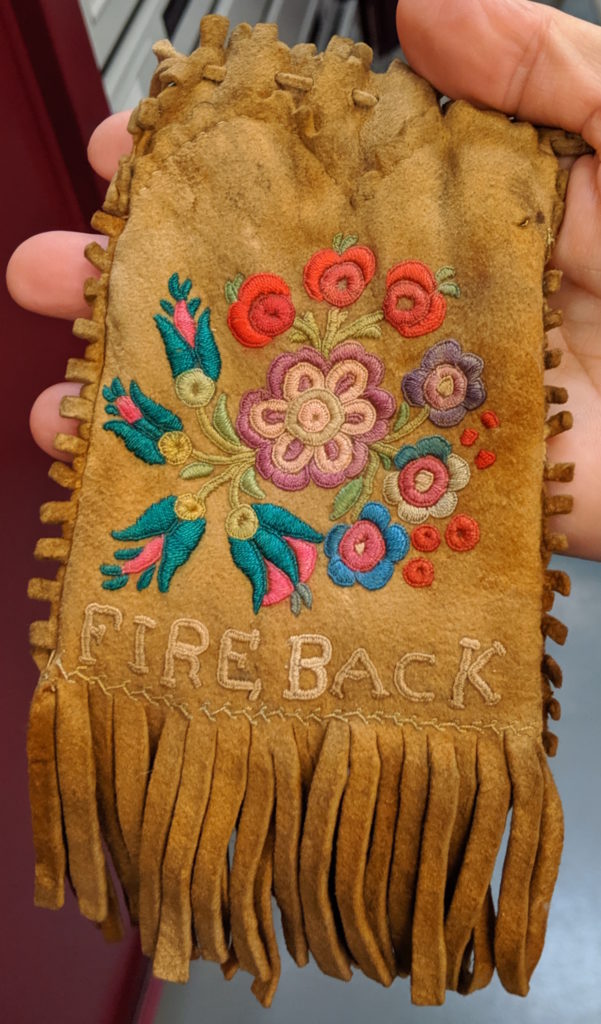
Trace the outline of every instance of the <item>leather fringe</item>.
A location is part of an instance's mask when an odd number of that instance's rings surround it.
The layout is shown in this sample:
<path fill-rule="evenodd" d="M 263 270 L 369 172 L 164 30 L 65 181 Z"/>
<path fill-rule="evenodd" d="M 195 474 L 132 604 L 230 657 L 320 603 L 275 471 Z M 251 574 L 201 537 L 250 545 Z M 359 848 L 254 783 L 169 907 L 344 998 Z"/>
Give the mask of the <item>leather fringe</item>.
<path fill-rule="evenodd" d="M 411 975 L 412 1000 L 419 1005 L 441 1005 L 447 990 L 467 992 L 489 983 L 495 966 L 507 990 L 523 996 L 542 949 L 549 903 L 558 869 L 562 843 L 562 812 L 540 738 L 520 732 L 445 732 L 429 727 L 377 725 L 333 719 L 327 724 L 307 785 L 302 787 L 296 732 L 284 721 L 249 723 L 245 716 L 191 721 L 177 708 L 167 710 L 152 760 L 148 756 L 151 706 L 120 688 L 110 692 L 99 683 L 66 678 L 54 663 L 36 694 L 29 735 L 36 870 L 36 903 L 52 908 L 62 905 L 66 865 L 81 911 L 99 925 L 107 938 L 118 939 L 122 927 L 101 843 L 101 827 L 133 917 L 139 904 L 141 944 L 161 979 L 185 982 L 195 952 L 220 964 L 227 978 L 240 968 L 252 975 L 254 995 L 266 1006 L 273 997 L 281 971 L 270 898 L 274 890 L 292 949 L 311 954 L 325 972 L 349 981 L 353 966 L 386 986 L 398 975 Z M 510 807 L 509 839 L 496 911 L 490 889 Z M 125 760 L 148 767 L 125 773 Z M 227 853 L 234 848 L 231 872 Z M 291 807 L 281 807 L 291 793 Z"/>

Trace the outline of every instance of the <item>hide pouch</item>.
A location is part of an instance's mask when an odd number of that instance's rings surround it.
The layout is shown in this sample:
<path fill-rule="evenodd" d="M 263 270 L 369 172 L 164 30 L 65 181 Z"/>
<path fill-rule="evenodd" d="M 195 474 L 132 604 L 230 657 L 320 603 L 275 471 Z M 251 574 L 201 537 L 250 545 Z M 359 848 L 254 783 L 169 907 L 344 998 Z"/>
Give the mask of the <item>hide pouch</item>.
<path fill-rule="evenodd" d="M 62 525 L 62 535 L 40 539 L 36 555 L 60 563 L 56 578 L 31 581 L 30 596 L 50 602 L 50 618 L 31 626 L 33 654 L 42 674 L 32 704 L 29 733 L 30 790 L 36 854 L 35 902 L 58 909 L 68 879 L 83 913 L 113 939 L 122 931 L 109 856 L 157 977 L 183 983 L 196 956 L 251 973 L 256 997 L 269 1006 L 281 970 L 271 907 L 275 896 L 288 949 L 299 967 L 312 955 L 322 972 L 347 981 L 355 967 L 383 985 L 408 975 L 415 1004 L 441 1004 L 448 989 L 467 993 L 488 984 L 495 968 L 506 990 L 524 996 L 540 953 L 562 846 L 562 811 L 547 761 L 557 745 L 546 719 L 559 717 L 560 668 L 544 650 L 545 636 L 562 643 L 566 628 L 550 614 L 554 593 L 568 594 L 569 579 L 546 565 L 566 539 L 549 531 L 546 517 L 570 510 L 570 497 L 545 495 L 545 481 L 571 480 L 573 466 L 548 463 L 545 439 L 569 427 L 563 388 L 544 386 L 544 370 L 560 361 L 544 334 L 561 320 L 544 296 L 558 290 L 560 274 L 547 266 L 562 215 L 567 176 L 556 156 L 582 151 L 581 139 L 439 98 L 431 87 L 399 62 L 375 75 L 368 46 L 334 37 L 325 52 L 279 43 L 275 25 L 237 26 L 226 43 L 227 19 L 211 15 L 202 21 L 200 47 L 187 58 L 160 42 L 151 91 L 132 114 L 133 154 L 123 158 L 93 225 L 108 241 L 86 249 L 96 273 L 85 285 L 92 315 L 73 326 L 86 351 L 68 364 L 67 378 L 82 383 L 81 396 L 64 398 L 61 412 L 80 421 L 77 436 L 58 434 L 55 447 L 73 460 L 52 465 L 50 476 L 73 492 L 68 500 L 43 505 L 42 522 Z M 493 897 L 490 880 L 510 817 L 500 890 Z"/>

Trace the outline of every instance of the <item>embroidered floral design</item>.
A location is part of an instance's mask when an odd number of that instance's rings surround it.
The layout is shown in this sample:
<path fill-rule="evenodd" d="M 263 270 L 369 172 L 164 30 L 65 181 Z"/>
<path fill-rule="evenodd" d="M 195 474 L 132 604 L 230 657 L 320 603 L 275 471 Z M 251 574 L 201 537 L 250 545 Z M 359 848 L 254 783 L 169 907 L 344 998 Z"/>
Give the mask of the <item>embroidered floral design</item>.
<path fill-rule="evenodd" d="M 335 236 L 332 249 L 323 249 L 313 255 L 304 268 L 303 279 L 306 291 L 311 298 L 320 302 L 325 301 L 334 306 L 341 308 L 351 305 L 360 297 L 375 274 L 376 264 L 375 256 L 371 249 L 357 244 L 358 238 L 354 235 L 344 237 L 341 233 Z"/>
<path fill-rule="evenodd" d="M 445 533 L 445 538 L 448 546 L 455 551 L 467 551 L 471 550 L 478 544 L 480 537 L 480 531 L 479 526 L 476 520 L 469 516 L 464 514 L 460 514 L 453 517 L 447 527 Z"/>
<path fill-rule="evenodd" d="M 449 427 L 458 424 L 464 417 L 466 413 L 482 405 L 486 398 L 486 391 L 482 380 L 483 360 L 472 352 L 463 352 L 460 344 L 455 339 L 447 339 L 432 346 L 423 356 L 420 367 L 403 377 L 402 389 L 405 399 L 413 406 L 429 406 L 429 419 L 439 427 Z"/>
<path fill-rule="evenodd" d="M 303 603 L 310 608 L 312 604 L 311 591 L 307 583 L 315 567 L 317 556 L 316 546 L 324 537 L 299 518 L 280 506 L 266 503 L 240 506 L 229 514 L 226 525 L 232 558 L 235 564 L 250 580 L 253 590 L 253 608 L 256 614 L 262 606 L 267 607 L 290 598 L 293 613 L 299 614 Z"/>
<path fill-rule="evenodd" d="M 423 552 L 432 552 L 438 549 L 441 543 L 441 538 L 440 533 L 436 526 L 430 525 L 422 525 L 417 527 L 412 531 L 411 540 L 413 547 L 417 550 Z"/>
<path fill-rule="evenodd" d="M 432 554 L 441 546 L 441 531 L 426 520 L 453 516 L 459 491 L 469 483 L 470 467 L 441 435 L 418 437 L 428 419 L 441 428 L 454 426 L 486 400 L 482 360 L 451 338 L 436 343 L 423 354 L 420 365 L 403 376 L 399 403 L 384 386 L 385 364 L 377 353 L 378 342 L 391 343 L 390 326 L 409 339 L 438 329 L 445 320 L 448 298 L 461 296 L 451 266 L 434 273 L 422 262 L 407 259 L 389 269 L 383 302 L 353 318 L 350 309 L 375 278 L 376 254 L 354 235 L 338 233 L 331 246 L 311 255 L 301 277 L 307 294 L 322 310 L 296 310 L 287 281 L 274 273 L 239 274 L 225 284 L 229 330 L 236 341 L 251 351 L 287 334 L 269 366 L 264 386 L 246 391 L 238 402 L 219 388 L 222 363 L 208 308 L 192 296 L 192 281 L 172 274 L 156 320 L 183 419 L 145 394 L 134 380 L 127 390 L 118 376 L 103 391 L 109 420 L 103 426 L 146 463 L 175 467 L 181 480 L 198 481 L 198 490 L 156 501 L 128 528 L 112 533 L 114 539 L 129 545 L 114 551 L 114 563 L 101 565 L 104 589 L 120 589 L 134 576 L 141 591 L 156 577 L 159 591 L 168 591 L 174 575 L 200 543 L 206 527 L 206 505 L 214 491 L 226 490 L 227 510 L 224 519 L 233 564 L 250 581 L 254 613 L 289 600 L 293 614 L 312 607 L 310 581 L 323 542 L 329 578 L 338 586 L 379 590 L 387 584 L 411 547 L 408 532 L 376 498 L 380 495 L 412 527 L 411 544 L 419 554 Z M 332 492 L 329 513 L 333 525 L 325 537 L 289 509 L 269 501 L 262 482 L 288 493 L 313 485 Z M 450 552 L 468 551 L 479 541 L 479 525 L 467 515 L 454 515 L 444 534 Z M 434 582 L 434 563 L 422 556 L 404 561 L 401 576 L 410 587 L 425 588 Z M 495 453 L 481 449 L 473 461 L 480 470 L 494 464 Z M 482 426 L 488 430 L 501 424 L 492 410 L 480 414 Z M 467 448 L 475 443 L 479 433 L 467 424 L 460 439 Z M 187 420 L 195 420 L 199 441 Z"/>
<path fill-rule="evenodd" d="M 410 338 L 421 336 L 436 330 L 441 326 L 445 318 L 447 309 L 447 296 L 458 298 L 460 294 L 459 286 L 450 280 L 456 274 L 453 267 L 442 267 L 435 275 L 424 263 L 414 260 L 409 260 L 398 264 L 388 272 L 386 280 L 387 290 L 383 306 L 383 312 L 386 319 L 402 336 Z"/>
<path fill-rule="evenodd" d="M 452 515 L 457 503 L 457 492 L 466 486 L 470 478 L 470 470 L 466 461 L 453 453 L 451 444 L 440 435 L 419 439 L 414 445 L 405 446 L 396 454 L 394 461 L 397 471 L 387 475 L 384 481 L 383 490 L 386 501 L 396 506 L 399 518 L 410 523 L 423 523 L 430 517 L 441 518 Z"/>
<path fill-rule="evenodd" d="M 384 377 L 384 365 L 377 357 L 367 353 L 357 342 L 338 345 L 329 360 L 310 347 L 278 356 L 269 367 L 266 389 L 247 392 L 241 399 L 237 423 L 238 434 L 249 446 L 257 449 L 256 469 L 265 478 L 284 490 L 299 490 L 312 481 L 321 487 L 332 488 L 361 473 L 367 464 L 370 444 L 384 437 L 395 408 L 394 398 L 379 385 Z"/>
<path fill-rule="evenodd" d="M 415 588 L 422 588 L 430 586 L 433 583 L 435 574 L 433 564 L 428 559 L 422 558 L 415 558 L 406 563 L 403 568 L 403 577 L 406 583 Z"/>
<path fill-rule="evenodd" d="M 122 439 L 128 449 L 148 464 L 162 464 L 169 462 L 176 464 L 185 462 L 192 449 L 191 441 L 183 431 L 182 421 L 173 413 L 144 394 L 135 381 L 131 381 L 128 395 L 120 379 L 116 376 L 110 386 L 103 387 L 103 396 L 106 402 L 105 411 L 118 418 L 104 422 L 104 429 L 112 432 Z"/>
<path fill-rule="evenodd" d="M 116 540 L 127 542 L 146 541 L 142 546 L 120 549 L 114 552 L 114 557 L 120 564 L 102 564 L 100 568 L 105 578 L 102 585 L 104 589 L 115 590 L 124 587 L 132 575 L 138 576 L 136 587 L 141 591 L 149 586 L 158 567 L 157 578 L 158 589 L 162 593 L 167 591 L 176 570 L 186 562 L 199 543 L 205 531 L 206 523 L 204 505 L 192 493 L 178 497 L 171 496 L 152 505 L 127 529 L 112 532 L 112 537 Z"/>
<path fill-rule="evenodd" d="M 247 278 L 239 285 L 240 277 L 228 283 L 226 297 L 235 299 L 230 306 L 228 314 L 228 325 L 232 333 L 240 343 L 246 347 L 255 348 L 263 347 L 276 337 L 286 332 L 294 323 L 296 312 L 290 297 L 290 289 L 282 278 L 273 274 L 258 274 Z"/>
<path fill-rule="evenodd" d="M 405 556 L 409 549 L 409 538 L 405 528 L 396 524 L 390 525 L 390 514 L 384 506 L 376 501 L 365 505 L 356 522 L 352 525 L 338 524 L 331 529 L 325 538 L 324 551 L 329 560 L 328 573 L 331 580 L 339 586 L 350 587 L 357 582 L 367 590 L 378 590 L 385 586 L 393 576 L 395 567 Z"/>
<path fill-rule="evenodd" d="M 165 347 L 165 351 L 170 364 L 178 397 L 188 406 L 205 406 L 210 402 L 215 392 L 215 383 L 219 378 L 221 370 L 221 358 L 211 327 L 211 313 L 208 307 L 204 309 L 197 320 L 195 319 L 201 303 L 199 298 L 189 299 L 192 284 L 188 278 L 181 285 L 178 274 L 174 274 L 169 278 L 168 286 L 173 302 L 161 299 L 161 305 L 167 316 L 157 314 L 154 318 Z"/>

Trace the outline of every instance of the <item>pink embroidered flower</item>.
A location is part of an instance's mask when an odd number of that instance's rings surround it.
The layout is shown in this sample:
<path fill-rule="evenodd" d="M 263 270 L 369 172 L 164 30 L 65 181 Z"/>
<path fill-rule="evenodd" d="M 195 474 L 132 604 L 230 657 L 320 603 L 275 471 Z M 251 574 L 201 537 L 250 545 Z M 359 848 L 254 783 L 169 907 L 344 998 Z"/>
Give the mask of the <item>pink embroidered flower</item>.
<path fill-rule="evenodd" d="M 311 480 L 320 487 L 333 488 L 360 474 L 366 466 L 370 444 L 385 437 L 396 404 L 391 394 L 379 386 L 384 376 L 384 364 L 355 341 L 338 345 L 328 360 L 311 347 L 281 355 L 273 361 L 268 372 L 266 388 L 248 392 L 241 398 L 236 429 L 242 440 L 257 450 L 256 468 L 262 476 L 285 490 L 303 489 Z"/>

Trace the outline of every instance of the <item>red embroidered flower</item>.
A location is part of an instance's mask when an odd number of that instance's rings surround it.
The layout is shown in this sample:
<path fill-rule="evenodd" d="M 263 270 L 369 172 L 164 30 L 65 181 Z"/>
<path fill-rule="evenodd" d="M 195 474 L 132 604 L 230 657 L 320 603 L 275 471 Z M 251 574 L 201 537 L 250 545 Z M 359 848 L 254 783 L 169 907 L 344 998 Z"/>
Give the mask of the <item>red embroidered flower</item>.
<path fill-rule="evenodd" d="M 290 297 L 290 290 L 284 279 L 272 274 L 258 274 L 247 278 L 239 288 L 236 301 L 230 306 L 227 319 L 229 328 L 239 342 L 246 347 L 256 348 L 265 346 L 274 338 L 286 332 L 293 324 L 296 313 Z"/>
<path fill-rule="evenodd" d="M 386 281 L 387 292 L 384 300 L 383 309 L 385 318 L 403 337 L 418 337 L 436 330 L 441 326 L 445 318 L 447 306 L 446 296 L 459 297 L 460 291 L 458 285 L 449 280 L 455 273 L 452 267 L 442 267 L 435 276 L 426 265 L 418 261 L 410 260 L 396 265 L 388 273 Z"/>
<path fill-rule="evenodd" d="M 314 254 L 305 266 L 303 278 L 306 290 L 310 297 L 318 301 L 326 301 L 330 304 L 340 308 L 353 304 L 361 295 L 374 276 L 376 265 L 375 255 L 369 248 L 355 244 L 358 237 L 337 235 L 334 240 L 332 249 L 324 249 Z"/>

